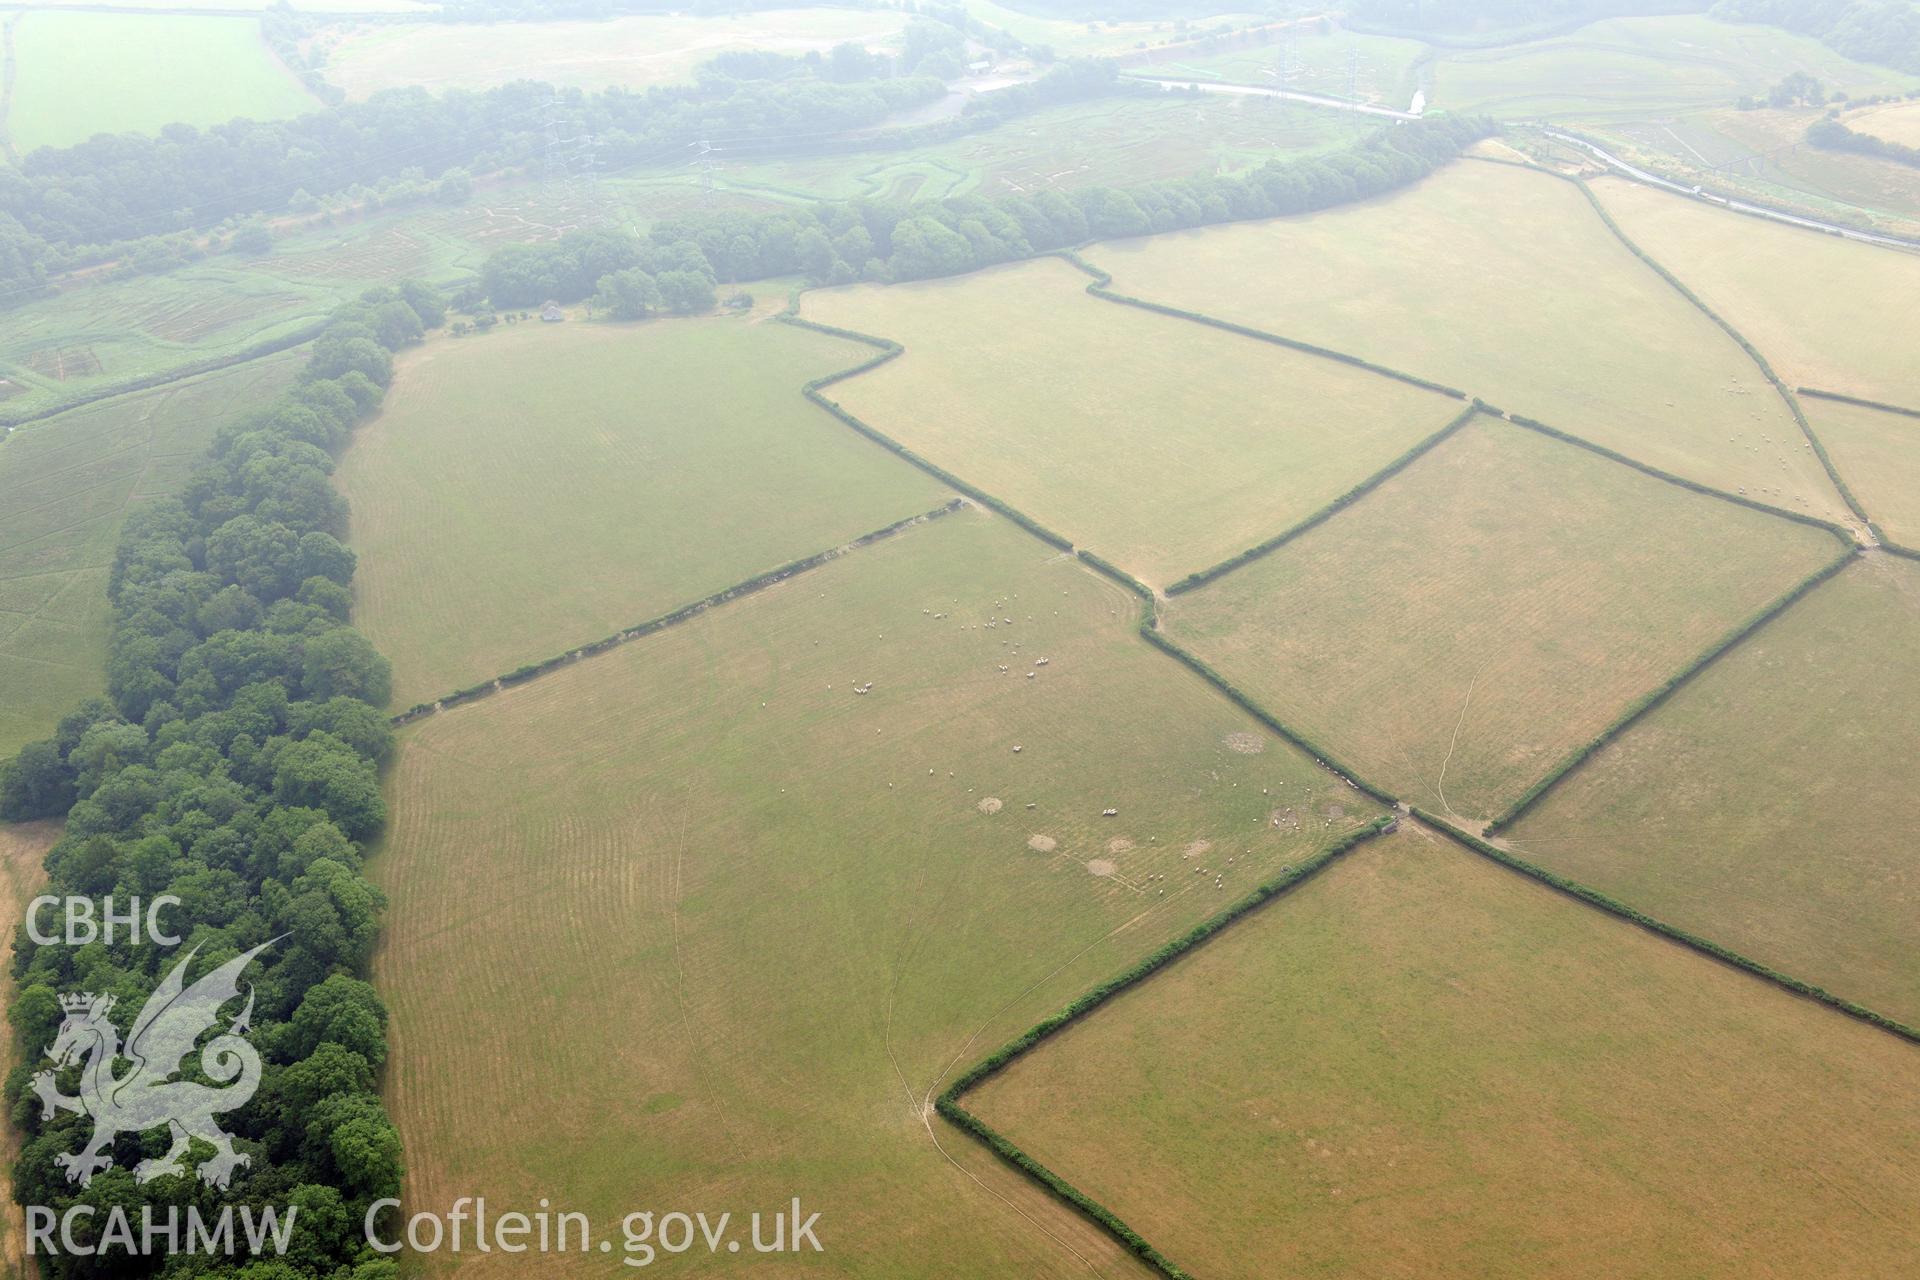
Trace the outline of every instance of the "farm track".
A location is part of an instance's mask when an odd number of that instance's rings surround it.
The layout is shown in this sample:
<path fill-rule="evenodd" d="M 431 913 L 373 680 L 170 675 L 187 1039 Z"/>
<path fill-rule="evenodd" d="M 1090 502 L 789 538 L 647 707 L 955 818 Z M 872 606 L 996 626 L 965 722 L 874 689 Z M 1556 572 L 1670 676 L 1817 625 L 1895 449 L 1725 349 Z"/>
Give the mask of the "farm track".
<path fill-rule="evenodd" d="M 1144 640 L 1210 681 L 1220 694 L 1250 713 L 1277 736 L 1307 751 L 1330 774 L 1362 792 L 1387 799 L 1398 813 L 1418 821 L 1465 850 L 1692 951 L 1914 1044 L 1920 1044 L 1920 1030 L 1817 986 L 1772 969 L 1710 939 L 1698 937 L 1584 885 L 1518 857 L 1449 820 L 1427 812 L 1369 783 L 1363 776 L 1341 765 L 1159 632 L 1159 596 L 1083 549 L 1077 549 L 1095 570 L 1118 581 L 1144 597 L 1140 634 Z M 1510 415 L 1462 392 L 1453 393 L 1472 400 L 1473 408 L 1584 449 L 1619 464 L 1710 497 L 1796 523 L 1825 527 L 1847 544 L 1849 550 L 1719 643 L 1676 676 L 1674 685 L 1687 682 L 1764 628 L 1865 550 L 1856 539 L 1856 531 L 1677 477 L 1604 447 L 1514 414 Z M 962 1076 L 937 1099 L 937 1109 L 996 1155 L 1050 1193 L 1072 1205 L 1132 1253 L 1171 1280 L 1184 1280 L 1187 1274 L 1111 1213 L 964 1109 L 959 1100 L 981 1077 L 978 1068 Z M 1791 408 L 1842 495 L 1866 523 L 1788 390 L 1757 350 L 1613 226 L 1596 202 L 1594 207 L 1612 232 L 1652 269 L 1736 339 Z M 1377 367 L 1357 357 L 1108 292 L 1104 287 L 1112 278 L 1094 268 L 1088 292 L 1123 305 L 1143 305 L 1197 323 L 1210 325 L 1365 368 L 1379 376 L 1413 380 L 1396 371 Z M 1075 1003 L 1073 1015 L 1042 1024 L 987 1059 L 994 1071 L 1043 1042 L 1069 1022 L 1092 1011 Z M 887 362 L 904 348 L 889 339 L 835 330 L 879 348 L 881 355 L 822 380 L 818 386 L 856 376 Z M 989 494 L 961 481 L 960 485 L 1010 516 L 1035 538 L 1059 549 L 1062 540 L 1048 537 L 1041 527 Z M 1605 740 L 1611 740 L 1665 699 L 1658 696 L 1634 709 L 1609 729 Z M 827 401 L 849 427 L 884 442 L 887 438 Z M 1546 785 L 1557 783 L 1587 758 L 1586 752 L 1549 774 Z M 1204 931 L 1207 937 L 1250 909 L 1243 905 Z M 1260 904 L 1286 893 L 1298 880 L 1272 887 Z M 1124 982 L 1093 998 L 1094 1007 L 1131 983 Z M 1377 485 L 1378 476 L 1357 487 L 1357 501 Z M 784 318 L 810 328 L 812 323 L 798 318 L 796 304 Z M 819 398 L 816 389 L 807 387 L 808 398 Z M 1912 554 L 1889 546 L 1893 554 Z M 1072 255 L 1062 255 L 1086 269 Z M 1517 817 L 1517 808 L 1503 817 Z M 914 455 L 907 459 L 923 466 Z"/>

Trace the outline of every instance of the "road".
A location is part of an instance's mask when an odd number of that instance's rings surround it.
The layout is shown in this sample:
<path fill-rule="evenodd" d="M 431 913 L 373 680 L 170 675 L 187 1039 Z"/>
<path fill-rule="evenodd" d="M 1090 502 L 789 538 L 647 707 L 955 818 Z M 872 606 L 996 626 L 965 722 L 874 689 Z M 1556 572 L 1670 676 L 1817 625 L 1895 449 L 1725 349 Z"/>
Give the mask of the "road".
<path fill-rule="evenodd" d="M 1879 246 L 1906 249 L 1920 247 L 1913 241 L 1792 214 L 1712 194 L 1665 179 L 1630 164 L 1600 147 L 1579 137 L 1551 129 L 1544 129 L 1546 136 L 1584 149 L 1609 166 L 1641 182 L 1685 195 L 1700 198 L 1732 210 Z"/>
<path fill-rule="evenodd" d="M 1319 94 L 1249 85 L 1233 84 L 1167 77 L 1132 74 L 1127 78 L 1174 88 L 1190 88 L 1202 92 L 1234 95 L 1270 97 L 1402 121 L 1419 120 L 1421 116 L 1408 112 Z"/>

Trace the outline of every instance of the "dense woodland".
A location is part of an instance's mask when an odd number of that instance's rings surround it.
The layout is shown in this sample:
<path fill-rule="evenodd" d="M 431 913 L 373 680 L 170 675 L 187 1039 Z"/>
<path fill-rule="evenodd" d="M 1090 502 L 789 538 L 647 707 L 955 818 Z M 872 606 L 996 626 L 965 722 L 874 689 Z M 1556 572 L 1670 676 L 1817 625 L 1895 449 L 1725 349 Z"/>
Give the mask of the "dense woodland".
<path fill-rule="evenodd" d="M 128 943 L 38 947 L 20 930 L 14 968 L 20 987 L 9 1016 L 30 1061 L 52 1040 L 63 1016 L 55 992 L 112 993 L 129 1020 L 187 946 L 199 948 L 194 975 L 282 934 L 243 975 L 255 988 L 253 1040 L 265 1069 L 250 1105 L 222 1119 L 251 1161 L 222 1193 L 187 1177 L 136 1184 L 131 1166 L 167 1146 L 166 1130 L 118 1138 L 115 1165 L 82 1189 L 66 1182 L 53 1156 L 85 1145 L 93 1121 L 67 1112 L 44 1120 L 23 1065 L 6 1082 L 12 1118 L 28 1136 L 13 1172 L 22 1204 L 95 1206 L 194 1205 L 209 1216 L 223 1203 L 298 1206 L 291 1253 L 244 1269 L 253 1280 L 315 1275 L 387 1280 L 395 1265 L 366 1251 L 360 1227 L 370 1201 L 398 1193 L 401 1147 L 374 1083 L 386 1057 L 386 1010 L 365 975 L 384 899 L 362 874 L 363 843 L 385 819 L 377 771 L 390 746 L 387 661 L 348 622 L 354 555 L 343 543 L 346 506 L 327 478 L 351 428 L 380 404 L 394 352 L 445 320 L 434 292 L 412 283 L 371 292 L 336 315 L 316 342 L 302 380 L 279 400 L 226 424 L 182 497 L 144 504 L 129 517 L 110 570 L 113 628 L 107 699 L 89 701 L 0 772 L 0 818 L 66 817 L 65 833 L 45 859 L 50 893 L 116 900 L 178 896 L 164 923 L 184 940 L 181 951 Z M 43 1275 L 136 1277 L 238 1274 L 234 1260 L 89 1258 L 60 1254 L 40 1259 Z M 71 1095 L 79 1068 L 66 1069 L 57 1083 Z"/>
<path fill-rule="evenodd" d="M 1122 189 L 1100 186 L 993 198 L 970 196 L 917 206 L 858 200 L 774 214 L 721 213 L 661 222 L 643 240 L 615 231 L 577 232 L 547 244 L 507 246 L 490 257 L 482 270 L 481 289 L 495 307 L 525 307 L 545 300 L 576 301 L 600 294 L 602 303 L 623 317 L 710 307 L 714 284 L 797 274 L 822 283 L 909 280 L 956 274 L 1085 242 L 1231 221 L 1306 212 L 1370 196 L 1416 180 L 1494 130 L 1491 122 L 1471 117 L 1443 117 L 1386 128 L 1348 149 L 1323 156 L 1270 162 L 1244 175 L 1176 179 Z"/>

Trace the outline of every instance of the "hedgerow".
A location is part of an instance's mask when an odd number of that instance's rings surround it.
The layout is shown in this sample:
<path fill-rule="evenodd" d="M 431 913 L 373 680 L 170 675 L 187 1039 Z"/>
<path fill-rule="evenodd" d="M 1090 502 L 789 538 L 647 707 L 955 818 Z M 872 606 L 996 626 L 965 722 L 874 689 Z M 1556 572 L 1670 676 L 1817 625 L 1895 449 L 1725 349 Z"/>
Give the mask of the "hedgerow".
<path fill-rule="evenodd" d="M 1618 718 L 1585 743 L 1571 750 L 1562 763 L 1534 785 L 1485 828 L 1490 835 L 1510 825 L 1590 757 L 1663 702 L 1704 669 L 1853 561 L 1863 550 L 1841 532 L 1843 548 L 1838 556 L 1720 639 L 1685 668 L 1631 704 Z"/>
<path fill-rule="evenodd" d="M 940 1114 L 980 1139 L 1000 1157 L 1101 1226 L 1130 1251 L 1175 1280 L 1184 1280 L 1187 1274 L 1109 1210 L 1074 1187 L 960 1105 L 960 1097 L 1050 1037 L 1089 1014 L 1115 996 L 1141 982 L 1262 905 L 1314 875 L 1357 846 L 1395 828 L 1398 819 L 1389 813 L 1354 831 L 1312 857 L 1289 866 L 1223 910 L 1091 990 L 1009 1042 L 958 1077 L 935 1101 Z"/>
<path fill-rule="evenodd" d="M 1435 433 L 1418 442 L 1377 473 L 1345 492 L 1281 533 L 1215 565 L 1188 575 L 1166 588 L 1169 596 L 1185 593 L 1211 582 L 1231 571 L 1269 554 L 1329 519 L 1364 496 L 1428 452 L 1465 425 L 1481 410 L 1477 400 Z"/>
<path fill-rule="evenodd" d="M 419 703 L 392 718 L 391 724 L 400 726 L 445 709 L 479 698 L 587 657 L 658 632 L 688 620 L 712 608 L 755 593 L 831 562 L 852 550 L 886 539 L 908 528 L 943 517 L 968 505 L 964 498 L 954 498 L 939 507 L 896 521 L 842 545 L 796 560 L 727 587 L 708 596 L 589 643 L 431 701 Z"/>
<path fill-rule="evenodd" d="M 803 384 L 802 392 L 808 399 L 851 428 L 954 489 L 1012 521 L 1057 549 L 1070 552 L 1074 549 L 1071 541 L 1006 503 L 957 476 L 853 415 L 836 401 L 820 393 L 823 388 L 871 370 L 903 354 L 905 347 L 892 341 L 812 321 L 796 314 L 783 313 L 778 317 L 782 322 L 881 348 L 879 354 L 869 360 Z"/>
<path fill-rule="evenodd" d="M 1414 816 L 1480 855 L 1586 903 L 1711 958 L 1747 972 L 1907 1040 L 1920 1043 L 1920 1030 L 1816 986 L 1782 973 L 1719 944 L 1656 919 L 1605 894 L 1518 857 L 1416 806 L 1411 810 Z"/>
<path fill-rule="evenodd" d="M 1373 362 L 1352 354 L 1286 337 L 1201 313 L 1143 299 L 1110 289 L 1111 275 L 1087 262 L 1070 250 L 1054 254 L 1093 277 L 1086 292 L 1101 299 L 1202 324 L 1341 363 L 1463 401 L 1469 399 L 1465 392 L 1441 383 Z"/>
<path fill-rule="evenodd" d="M 1803 386 L 1796 388 L 1798 394 L 1826 400 L 1850 404 L 1914 418 L 1920 418 L 1920 409 L 1912 408 L 1835 392 L 1827 391 Z"/>

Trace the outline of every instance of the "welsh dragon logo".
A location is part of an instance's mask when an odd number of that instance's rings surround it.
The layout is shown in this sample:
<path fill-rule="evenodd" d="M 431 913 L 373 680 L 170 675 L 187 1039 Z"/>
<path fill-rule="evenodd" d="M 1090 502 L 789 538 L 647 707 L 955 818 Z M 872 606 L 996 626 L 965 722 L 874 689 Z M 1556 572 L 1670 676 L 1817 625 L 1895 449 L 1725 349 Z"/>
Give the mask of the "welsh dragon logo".
<path fill-rule="evenodd" d="M 239 974 L 271 941 L 238 956 L 186 987 L 183 976 L 199 947 L 189 950 L 144 1004 L 123 1048 L 108 1015 L 115 1002 L 111 995 L 69 994 L 58 997 L 66 1016 L 46 1056 L 56 1064 L 31 1078 L 47 1119 L 62 1109 L 93 1118 L 93 1138 L 78 1154 L 61 1153 L 54 1158 L 69 1180 L 85 1187 L 95 1173 L 113 1166 L 107 1149 L 118 1134 L 143 1132 L 166 1125 L 174 1141 L 164 1155 L 139 1162 L 134 1171 L 137 1182 L 186 1173 L 181 1160 L 193 1137 L 213 1145 L 216 1154 L 198 1167 L 202 1181 L 225 1190 L 235 1168 L 247 1165 L 251 1158 L 232 1149 L 232 1138 L 215 1123 L 212 1116 L 241 1107 L 253 1096 L 262 1075 L 259 1055 L 245 1039 L 255 999 L 251 985 L 239 1016 L 199 1050 L 199 1067 L 215 1086 L 177 1078 L 202 1033 L 214 1025 L 222 1005 L 239 996 Z M 59 1094 L 54 1070 L 83 1062 L 78 1097 Z M 114 1064 L 122 1058 L 132 1065 L 116 1077 Z"/>

